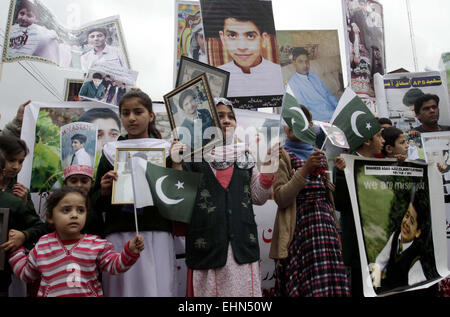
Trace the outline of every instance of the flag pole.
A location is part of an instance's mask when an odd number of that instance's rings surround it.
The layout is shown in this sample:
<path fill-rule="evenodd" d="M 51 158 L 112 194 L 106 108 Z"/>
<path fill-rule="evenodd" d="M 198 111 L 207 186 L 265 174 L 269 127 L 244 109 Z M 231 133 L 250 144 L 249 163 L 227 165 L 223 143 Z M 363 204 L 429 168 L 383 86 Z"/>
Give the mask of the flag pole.
<path fill-rule="evenodd" d="M 139 235 L 138 226 L 137 216 L 136 201 L 135 187 L 135 183 L 133 175 L 133 170 L 134 170 L 131 156 L 130 152 L 127 152 L 127 158 L 128 158 L 131 171 L 133 195 L 134 202 L 133 206 L 134 210 L 135 223 L 136 231 L 136 235 Z"/>

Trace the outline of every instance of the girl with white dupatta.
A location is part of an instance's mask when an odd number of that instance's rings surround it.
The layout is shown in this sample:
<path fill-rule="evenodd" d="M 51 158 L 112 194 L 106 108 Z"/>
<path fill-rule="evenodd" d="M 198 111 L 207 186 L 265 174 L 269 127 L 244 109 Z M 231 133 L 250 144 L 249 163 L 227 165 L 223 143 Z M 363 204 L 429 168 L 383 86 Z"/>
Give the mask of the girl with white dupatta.
<path fill-rule="evenodd" d="M 215 99 L 218 114 L 226 140 L 226 145 L 214 148 L 210 153 L 205 154 L 202 162 L 182 163 L 172 163 L 173 168 L 202 173 L 203 175 L 199 188 L 196 202 L 190 223 L 186 227 L 186 262 L 188 269 L 187 289 L 188 296 L 203 297 L 262 297 L 261 285 L 260 256 L 257 228 L 252 206 L 264 204 L 271 195 L 275 170 L 268 173 L 260 173 L 253 158 L 250 154 L 246 144 L 238 143 L 234 133 L 236 128 L 236 119 L 231 102 L 223 98 Z M 181 152 L 187 148 L 177 141 L 172 148 L 172 153 Z M 279 143 L 274 152 L 271 148 L 268 154 L 278 155 Z"/>
<path fill-rule="evenodd" d="M 165 219 L 159 212 L 157 207 L 151 206 L 136 210 L 139 233 L 144 239 L 146 247 L 141 254 L 141 259 L 125 274 L 114 276 L 107 273 L 103 274 L 103 289 L 106 297 L 167 297 L 176 296 L 176 271 L 172 221 Z M 123 247 L 123 243 L 136 235 L 136 229 L 133 205 L 111 205 L 112 183 L 118 176 L 113 168 L 115 148 L 112 142 L 105 145 L 99 162 L 93 194 L 94 209 L 98 212 L 105 212 L 105 230 L 104 234 L 109 242 L 113 244 L 116 250 Z M 152 102 L 148 95 L 140 91 L 131 91 L 122 97 L 119 107 L 121 121 L 127 132 L 127 136 L 121 136 L 118 141 L 129 145 L 134 143 L 144 145 L 141 147 L 164 147 L 164 141 L 155 126 L 155 115 L 152 110 Z"/>

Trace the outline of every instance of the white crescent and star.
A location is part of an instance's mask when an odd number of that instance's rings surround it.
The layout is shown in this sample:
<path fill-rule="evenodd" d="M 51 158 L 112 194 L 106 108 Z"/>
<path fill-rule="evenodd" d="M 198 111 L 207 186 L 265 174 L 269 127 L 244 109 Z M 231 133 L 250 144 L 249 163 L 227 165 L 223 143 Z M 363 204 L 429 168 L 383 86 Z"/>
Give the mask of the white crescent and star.
<path fill-rule="evenodd" d="M 351 119 L 351 126 L 353 131 L 358 137 L 363 138 L 363 137 L 358 130 L 356 124 L 357 118 L 361 115 L 366 113 L 362 111 L 356 111 L 352 114 Z"/>
<path fill-rule="evenodd" d="M 183 201 L 184 199 L 185 198 L 177 200 L 171 199 L 165 195 L 162 189 L 162 184 L 164 180 L 168 177 L 168 174 L 157 179 L 156 183 L 155 184 L 156 192 L 158 196 L 161 201 L 168 205 L 175 205 Z M 179 181 L 177 182 L 179 183 L 174 185 L 178 187 L 178 189 L 183 188 L 184 184 Z"/>
<path fill-rule="evenodd" d="M 308 128 L 308 122 L 309 122 L 302 110 L 299 108 L 293 107 L 291 108 L 290 109 L 290 110 L 298 112 L 302 117 L 305 123 L 305 127 L 303 128 L 302 132 L 307 130 Z M 293 123 L 294 124 L 295 120 Z"/>

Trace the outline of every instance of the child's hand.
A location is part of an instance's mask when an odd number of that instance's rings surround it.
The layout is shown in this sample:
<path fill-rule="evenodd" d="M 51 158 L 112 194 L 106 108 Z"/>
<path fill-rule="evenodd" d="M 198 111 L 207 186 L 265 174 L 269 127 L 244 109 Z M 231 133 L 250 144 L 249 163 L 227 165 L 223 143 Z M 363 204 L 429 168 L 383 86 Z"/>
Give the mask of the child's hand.
<path fill-rule="evenodd" d="M 23 245 L 25 243 L 26 239 L 26 238 L 23 232 L 17 230 L 11 229 L 8 234 L 8 241 L 0 245 L 0 249 L 1 248 L 6 252 L 13 252 Z"/>
<path fill-rule="evenodd" d="M 130 242 L 129 247 L 131 251 L 137 254 L 138 254 L 144 250 L 145 246 L 143 237 L 139 235 L 136 235 Z"/>
<path fill-rule="evenodd" d="M 310 155 L 304 165 L 300 170 L 301 175 L 306 178 L 311 172 L 312 171 L 322 166 L 322 157 L 326 154 L 322 151 L 316 151 Z"/>
<path fill-rule="evenodd" d="M 29 100 L 23 104 L 19 106 L 16 116 L 17 120 L 20 122 L 24 121 L 23 120 L 24 115 L 25 107 L 31 103 L 31 100 Z"/>
<path fill-rule="evenodd" d="M 398 160 L 398 164 L 399 162 L 400 164 L 404 162 L 407 158 L 407 155 L 400 154 L 397 154 L 393 156 Z"/>
<path fill-rule="evenodd" d="M 118 174 L 114 171 L 110 171 L 104 175 L 101 179 L 101 195 L 104 196 L 108 196 L 112 193 L 112 189 L 113 181 L 118 179 Z"/>
<path fill-rule="evenodd" d="M 337 169 L 341 170 L 341 171 L 345 169 L 346 165 L 346 164 L 345 160 L 341 157 L 340 156 L 336 158 L 334 162 L 335 162 L 335 165 Z"/>
<path fill-rule="evenodd" d="M 12 189 L 11 193 L 16 196 L 20 198 L 21 198 L 25 205 L 26 203 L 27 205 L 27 196 L 28 192 L 27 188 L 24 185 L 17 183 L 12 187 Z"/>
<path fill-rule="evenodd" d="M 187 146 L 175 139 L 171 146 L 170 150 L 170 154 L 172 161 L 172 168 L 179 170 L 183 169 L 182 168 L 182 153 L 183 153 L 187 150 Z"/>
<path fill-rule="evenodd" d="M 444 173 L 446 169 L 446 167 L 444 167 L 444 165 L 438 162 L 437 165 L 437 167 L 440 172 L 440 173 Z"/>

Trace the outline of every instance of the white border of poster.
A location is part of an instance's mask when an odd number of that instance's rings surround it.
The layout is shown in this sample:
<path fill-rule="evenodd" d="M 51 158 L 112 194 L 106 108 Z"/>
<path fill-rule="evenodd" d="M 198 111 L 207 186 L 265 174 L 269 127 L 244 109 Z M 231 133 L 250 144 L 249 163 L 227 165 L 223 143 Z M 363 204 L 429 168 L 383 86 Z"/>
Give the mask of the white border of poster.
<path fill-rule="evenodd" d="M 409 291 L 421 289 L 431 286 L 449 274 L 447 259 L 447 244 L 445 222 L 445 206 L 443 197 L 442 178 L 437 169 L 426 164 L 415 161 L 408 161 L 414 164 L 425 167 L 427 170 L 429 191 L 430 195 L 430 212 L 432 232 L 432 240 L 434 248 L 434 257 L 436 265 L 436 270 L 440 277 L 432 280 L 408 287 L 401 291 Z M 369 297 L 383 296 L 395 294 L 397 291 L 386 292 L 379 295 L 375 292 L 372 281 L 371 273 L 369 270 L 369 265 L 366 253 L 366 247 L 363 233 L 358 200 L 356 189 L 354 173 L 354 162 L 358 160 L 368 162 L 385 162 L 387 166 L 393 166 L 394 159 L 369 159 L 356 156 L 343 154 L 342 156 L 346 162 L 345 175 L 351 200 L 360 256 L 364 296 Z"/>
<path fill-rule="evenodd" d="M 409 125 L 417 126 L 421 124 L 415 118 L 415 112 L 409 109 L 403 103 L 403 96 L 411 89 L 419 89 L 424 93 L 437 94 L 440 99 L 439 105 L 440 115 L 439 124 L 444 125 L 450 125 L 450 111 L 449 98 L 446 85 L 444 87 L 445 72 L 434 71 L 430 72 L 400 73 L 382 75 L 376 74 L 374 77 L 377 105 L 379 117 L 383 117 L 390 118 L 395 127 L 396 123 L 405 124 L 404 120 L 405 115 L 415 119 Z M 399 128 L 405 132 L 410 130 L 405 127 L 397 126 Z M 400 115 L 400 119 L 396 118 Z"/>
<path fill-rule="evenodd" d="M 80 108 L 84 109 L 97 108 L 107 108 L 118 112 L 118 107 L 117 107 L 95 102 L 51 102 L 47 103 L 39 102 L 32 102 L 25 108 L 21 137 L 26 143 L 29 149 L 29 153 L 25 158 L 21 171 L 18 175 L 18 182 L 29 188 L 30 187 L 32 172 L 33 156 L 35 143 L 36 129 L 36 125 L 41 108 Z"/>

